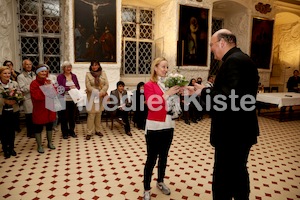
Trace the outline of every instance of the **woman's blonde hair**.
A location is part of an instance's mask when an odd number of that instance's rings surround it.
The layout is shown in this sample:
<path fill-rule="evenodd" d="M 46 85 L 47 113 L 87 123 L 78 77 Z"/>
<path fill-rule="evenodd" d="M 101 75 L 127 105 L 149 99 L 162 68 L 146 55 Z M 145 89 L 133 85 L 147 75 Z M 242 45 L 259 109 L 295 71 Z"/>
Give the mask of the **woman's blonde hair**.
<path fill-rule="evenodd" d="M 0 66 L 0 75 L 4 70 L 8 70 L 6 69 L 10 70 L 11 69 L 7 66 Z"/>
<path fill-rule="evenodd" d="M 150 81 L 155 82 L 159 81 L 158 80 L 157 75 L 155 70 L 155 66 L 156 67 L 158 66 L 160 62 L 164 61 L 168 61 L 163 57 L 157 57 L 152 63 L 151 70 L 151 74 Z"/>

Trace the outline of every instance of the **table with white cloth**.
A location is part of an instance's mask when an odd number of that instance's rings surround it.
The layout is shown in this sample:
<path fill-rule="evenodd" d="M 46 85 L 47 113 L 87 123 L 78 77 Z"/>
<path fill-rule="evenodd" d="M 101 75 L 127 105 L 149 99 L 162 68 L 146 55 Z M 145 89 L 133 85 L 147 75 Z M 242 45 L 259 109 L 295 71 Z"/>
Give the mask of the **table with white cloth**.
<path fill-rule="evenodd" d="M 280 121 L 283 121 L 284 113 L 287 106 L 293 106 L 300 105 L 300 93 L 288 92 L 284 92 L 286 93 L 258 93 L 257 96 L 256 101 L 259 102 L 266 104 L 270 104 L 277 105 L 277 106 L 280 110 Z M 260 108 L 258 105 L 258 112 L 260 115 Z"/>

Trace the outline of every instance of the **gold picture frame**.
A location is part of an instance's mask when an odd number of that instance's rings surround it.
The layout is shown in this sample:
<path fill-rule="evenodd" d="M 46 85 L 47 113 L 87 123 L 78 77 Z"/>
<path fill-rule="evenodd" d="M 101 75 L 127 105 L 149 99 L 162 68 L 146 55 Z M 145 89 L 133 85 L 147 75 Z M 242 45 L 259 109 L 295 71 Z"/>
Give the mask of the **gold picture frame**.
<path fill-rule="evenodd" d="M 194 65 L 195 66 L 207 66 L 208 44 L 208 9 L 203 8 L 193 7 L 182 5 L 180 5 L 179 31 L 177 51 L 177 65 L 180 66 Z"/>
<path fill-rule="evenodd" d="M 251 45 L 251 49 L 250 56 L 259 68 L 266 69 L 270 69 L 271 55 L 272 50 L 273 30 L 274 24 L 274 20 L 265 19 L 261 18 L 253 18 L 252 31 Z"/>
<path fill-rule="evenodd" d="M 74 46 L 75 62 L 89 62 L 92 60 L 97 60 L 101 62 L 116 62 L 116 0 L 74 0 Z"/>

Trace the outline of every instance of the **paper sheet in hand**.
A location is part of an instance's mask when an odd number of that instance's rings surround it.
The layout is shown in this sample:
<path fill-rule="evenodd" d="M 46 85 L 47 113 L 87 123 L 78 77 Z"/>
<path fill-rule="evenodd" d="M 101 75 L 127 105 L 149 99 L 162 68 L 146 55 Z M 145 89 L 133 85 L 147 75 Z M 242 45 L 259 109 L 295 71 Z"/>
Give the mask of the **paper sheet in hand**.
<path fill-rule="evenodd" d="M 54 112 L 55 112 L 66 109 L 65 108 L 65 102 L 63 96 L 58 96 L 58 94 L 56 90 L 52 84 L 46 84 L 48 85 L 44 85 L 40 86 L 40 88 L 45 96 L 46 96 L 45 101 L 45 108 Z"/>
<path fill-rule="evenodd" d="M 51 98 L 46 96 L 46 100 L 45 104 L 46 104 L 45 106 L 47 109 L 52 111 L 55 112 L 63 110 L 67 109 L 66 108 L 66 104 L 63 96 L 60 95 L 60 97 L 56 96 L 57 97 Z"/>
<path fill-rule="evenodd" d="M 44 85 L 40 86 L 40 88 L 45 96 L 47 97 L 54 98 L 57 96 L 57 92 L 53 85 L 51 84 L 46 84 L 48 85 Z"/>
<path fill-rule="evenodd" d="M 74 103 L 78 103 L 78 102 L 82 101 L 83 97 L 83 96 L 79 90 L 77 89 L 70 89 L 68 92 L 74 102 Z"/>

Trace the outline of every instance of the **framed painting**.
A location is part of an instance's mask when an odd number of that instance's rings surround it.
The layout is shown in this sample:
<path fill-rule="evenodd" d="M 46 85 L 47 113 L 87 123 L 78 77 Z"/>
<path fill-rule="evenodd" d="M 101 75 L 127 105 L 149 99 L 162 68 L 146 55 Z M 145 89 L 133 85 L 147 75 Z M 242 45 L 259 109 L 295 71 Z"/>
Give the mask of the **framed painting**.
<path fill-rule="evenodd" d="M 266 69 L 270 69 L 270 65 L 272 48 L 272 42 L 273 32 L 274 20 L 271 20 L 259 18 L 253 18 L 252 33 L 251 45 L 251 49 L 250 56 L 259 68 Z"/>
<path fill-rule="evenodd" d="M 208 9 L 186 6 L 184 5 L 180 5 L 179 31 L 179 37 L 177 49 L 177 65 L 180 66 L 192 65 L 199 66 L 207 66 L 208 38 Z"/>
<path fill-rule="evenodd" d="M 89 62 L 92 60 L 98 60 L 101 62 L 116 62 L 116 0 L 74 0 L 74 46 L 75 62 Z"/>

